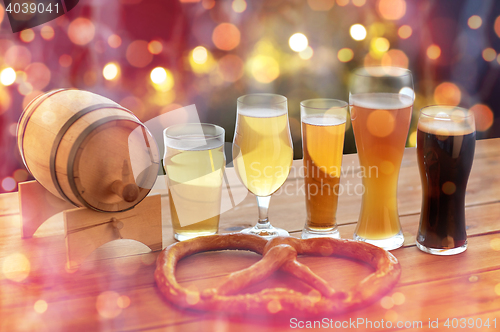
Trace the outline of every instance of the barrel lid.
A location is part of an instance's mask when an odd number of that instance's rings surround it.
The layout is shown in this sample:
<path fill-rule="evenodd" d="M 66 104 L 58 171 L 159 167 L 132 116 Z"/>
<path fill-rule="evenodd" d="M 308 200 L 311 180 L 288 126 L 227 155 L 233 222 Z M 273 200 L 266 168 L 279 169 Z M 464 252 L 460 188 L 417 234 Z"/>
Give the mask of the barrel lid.
<path fill-rule="evenodd" d="M 160 160 L 156 141 L 142 123 L 129 117 L 121 116 L 110 116 L 90 125 L 76 140 L 73 149 L 70 153 L 68 167 L 68 176 L 73 192 L 82 204 L 94 210 L 110 212 L 127 210 L 139 203 L 149 192 L 156 181 Z M 136 185 L 139 192 L 133 191 Z"/>

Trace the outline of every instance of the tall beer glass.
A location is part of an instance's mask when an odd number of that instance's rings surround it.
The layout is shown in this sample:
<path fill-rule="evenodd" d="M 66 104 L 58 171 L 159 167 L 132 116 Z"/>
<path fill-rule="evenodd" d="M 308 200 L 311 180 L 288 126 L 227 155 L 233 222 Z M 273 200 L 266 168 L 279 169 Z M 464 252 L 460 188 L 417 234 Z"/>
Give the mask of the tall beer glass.
<path fill-rule="evenodd" d="M 304 173 L 306 207 L 307 217 L 305 226 L 302 232 L 302 238 L 323 237 L 329 237 L 340 238 L 337 227 L 336 217 L 343 150 L 346 122 L 348 111 L 348 104 L 343 101 L 332 99 L 311 99 L 300 102 L 301 112 Z"/>
<path fill-rule="evenodd" d="M 277 236 L 289 236 L 288 231 L 273 227 L 268 220 L 268 209 L 271 195 L 280 188 L 288 176 L 293 159 L 293 152 L 288 120 L 287 98 L 283 96 L 272 94 L 251 94 L 237 98 L 237 116 L 233 148 L 233 154 L 234 164 L 238 177 L 247 189 L 256 196 L 259 212 L 259 217 L 257 225 L 242 231 L 244 233 L 255 234 L 270 238 Z"/>
<path fill-rule="evenodd" d="M 451 255 L 461 253 L 467 249 L 467 240 L 465 220 L 465 196 L 467 183 L 473 162 L 475 147 L 475 126 L 473 113 L 465 109 L 451 106 L 430 106 L 422 109 L 419 119 L 417 134 L 417 155 L 422 185 L 422 206 L 419 230 L 416 243 L 418 248 L 425 252 L 438 255 Z"/>
<path fill-rule="evenodd" d="M 397 196 L 398 177 L 411 118 L 414 97 L 411 71 L 406 69 L 390 67 L 367 67 L 356 70 L 353 75 L 350 90 L 351 119 L 357 148 L 364 191 L 359 219 L 354 235 L 354 239 L 370 243 L 388 250 L 395 249 L 403 245 L 404 238 L 399 219 L 398 211 Z"/>
<path fill-rule="evenodd" d="M 169 202 L 174 233 L 174 237 L 180 241 L 203 235 L 216 234 L 218 229 L 221 200 L 222 180 L 225 164 L 225 158 L 223 149 L 225 132 L 223 128 L 209 124 L 192 123 L 175 125 L 164 130 L 165 150 L 164 164 L 167 175 L 167 183 L 169 191 Z"/>

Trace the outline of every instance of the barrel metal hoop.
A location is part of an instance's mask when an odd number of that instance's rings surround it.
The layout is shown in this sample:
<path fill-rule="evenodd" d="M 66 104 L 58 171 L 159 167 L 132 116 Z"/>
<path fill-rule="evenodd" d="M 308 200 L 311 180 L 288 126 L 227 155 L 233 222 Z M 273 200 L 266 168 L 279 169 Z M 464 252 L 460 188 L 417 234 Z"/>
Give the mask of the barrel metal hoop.
<path fill-rule="evenodd" d="M 86 207 L 93 210 L 100 212 L 108 212 L 110 211 L 105 211 L 91 205 L 83 198 L 78 190 L 74 177 L 74 164 L 76 156 L 80 147 L 83 142 L 91 132 L 100 126 L 112 121 L 119 120 L 125 120 L 130 121 L 136 123 L 140 126 L 143 124 L 138 120 L 123 116 L 117 115 L 115 116 L 109 116 L 99 120 L 93 123 L 82 132 L 75 141 L 70 151 L 68 159 L 67 171 L 70 188 L 77 199 Z"/>
<path fill-rule="evenodd" d="M 30 170 L 28 165 L 25 159 L 24 152 L 24 140 L 26 128 L 32 115 L 36 109 L 40 106 L 40 104 L 51 96 L 63 91 L 70 90 L 68 89 L 59 89 L 48 92 L 44 95 L 41 95 L 33 99 L 26 107 L 21 114 L 20 119 L 22 119 L 29 108 L 31 113 L 28 114 L 26 119 L 23 124 L 22 128 L 18 125 L 17 130 L 17 134 L 18 138 L 20 132 L 22 135 L 19 141 L 19 148 L 21 157 L 23 162 L 29 173 L 33 175 L 33 174 Z M 30 109 L 31 104 L 34 106 Z"/>
<path fill-rule="evenodd" d="M 50 168 L 49 166 L 52 181 L 58 192 L 62 197 L 73 204 L 77 206 L 63 191 L 57 178 L 56 169 L 56 165 L 55 167 L 57 153 L 62 139 L 71 126 L 82 117 L 86 114 L 91 112 L 97 110 L 105 108 L 114 108 L 126 110 L 117 104 L 105 103 L 101 103 L 99 104 L 91 105 L 77 112 L 70 117 L 61 128 L 55 138 L 50 155 Z"/>

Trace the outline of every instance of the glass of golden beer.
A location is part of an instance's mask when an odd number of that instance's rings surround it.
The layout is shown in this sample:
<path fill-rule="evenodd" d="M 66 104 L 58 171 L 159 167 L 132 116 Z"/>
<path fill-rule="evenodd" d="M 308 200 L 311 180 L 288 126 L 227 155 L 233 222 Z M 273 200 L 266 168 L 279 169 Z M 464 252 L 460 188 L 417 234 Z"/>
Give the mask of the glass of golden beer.
<path fill-rule="evenodd" d="M 287 97 L 273 94 L 251 94 L 237 98 L 237 116 L 233 147 L 233 160 L 237 175 L 245 187 L 256 196 L 259 214 L 257 225 L 242 231 L 243 233 L 254 234 L 269 238 L 289 235 L 286 230 L 274 227 L 270 223 L 268 217 L 268 211 L 271 195 L 278 190 L 287 179 L 293 159 L 293 151 L 288 119 Z"/>
<path fill-rule="evenodd" d="M 472 166 L 474 157 L 476 136 L 474 117 L 472 112 L 459 107 L 439 105 L 426 107 L 421 110 L 417 132 L 417 155 L 422 185 L 422 205 L 419 229 L 416 244 L 419 249 L 425 252 L 437 255 L 451 255 L 461 253 L 467 249 L 467 240 L 465 216 L 465 196 L 468 179 Z"/>
<path fill-rule="evenodd" d="M 364 241 L 388 250 L 395 249 L 403 245 L 404 238 L 399 219 L 397 196 L 398 178 L 411 118 L 414 97 L 412 76 L 410 70 L 392 67 L 367 67 L 356 70 L 353 75 L 350 87 L 350 104 L 351 118 L 360 165 L 360 170 L 364 189 L 360 214 L 354 236 L 355 240 Z"/>
<path fill-rule="evenodd" d="M 306 206 L 307 217 L 305 226 L 302 232 L 302 238 L 323 237 L 340 238 L 336 221 L 336 215 L 338 199 L 346 122 L 348 111 L 348 104 L 343 101 L 332 99 L 309 99 L 301 102 L 302 139 Z"/>
<path fill-rule="evenodd" d="M 199 236 L 216 234 L 218 230 L 221 200 L 222 180 L 225 166 L 224 143 L 225 132 L 223 128 L 211 124 L 190 123 L 171 126 L 164 130 L 165 151 L 164 162 L 167 178 L 171 216 L 175 239 L 181 241 Z"/>

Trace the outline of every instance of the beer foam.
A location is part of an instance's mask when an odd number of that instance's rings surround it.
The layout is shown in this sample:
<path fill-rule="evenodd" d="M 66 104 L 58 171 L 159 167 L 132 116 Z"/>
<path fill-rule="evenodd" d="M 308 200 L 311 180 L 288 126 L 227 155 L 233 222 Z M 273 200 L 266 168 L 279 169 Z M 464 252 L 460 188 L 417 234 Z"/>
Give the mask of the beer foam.
<path fill-rule="evenodd" d="M 247 108 L 239 111 L 238 110 L 238 114 L 250 117 L 263 118 L 267 118 L 281 116 L 287 114 L 287 110 L 285 109 L 260 108 Z"/>
<path fill-rule="evenodd" d="M 431 120 L 423 121 L 419 121 L 418 125 L 418 129 L 424 132 L 440 136 L 457 136 L 466 135 L 474 132 L 474 128 L 472 126 L 467 120 L 457 122 L 449 118 L 439 117 L 441 118 Z"/>
<path fill-rule="evenodd" d="M 413 98 L 405 94 L 391 93 L 366 93 L 362 94 L 357 94 L 351 95 L 350 100 L 350 104 L 354 106 L 370 109 L 377 109 L 392 110 L 405 108 L 413 105 Z"/>
<path fill-rule="evenodd" d="M 186 150 L 195 151 L 210 150 L 218 148 L 222 146 L 224 142 L 217 138 L 213 137 L 207 137 L 200 135 L 187 135 L 179 137 L 180 139 L 167 138 L 165 142 L 168 150 L 168 147 L 174 148 L 178 150 Z"/>
<path fill-rule="evenodd" d="M 306 117 L 302 119 L 302 122 L 310 125 L 319 126 L 334 126 L 341 125 L 347 122 L 345 117 L 337 116 L 309 116 L 311 117 Z"/>

